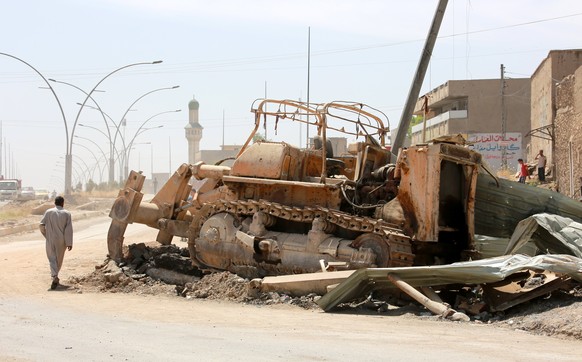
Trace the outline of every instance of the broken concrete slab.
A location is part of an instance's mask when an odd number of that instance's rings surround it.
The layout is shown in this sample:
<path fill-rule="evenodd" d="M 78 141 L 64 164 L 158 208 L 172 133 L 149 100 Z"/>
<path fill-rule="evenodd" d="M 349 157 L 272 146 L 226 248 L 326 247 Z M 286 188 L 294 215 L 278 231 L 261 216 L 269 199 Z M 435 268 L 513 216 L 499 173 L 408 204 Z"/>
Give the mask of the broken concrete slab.
<path fill-rule="evenodd" d="M 346 280 L 355 270 L 346 270 L 344 271 L 323 272 L 277 276 L 272 276 L 266 277 L 261 280 L 259 289 L 263 292 L 275 291 L 277 292 L 284 291 L 294 296 L 301 296 L 313 293 L 320 295 L 326 294 L 328 290 L 328 286 L 338 284 Z"/>

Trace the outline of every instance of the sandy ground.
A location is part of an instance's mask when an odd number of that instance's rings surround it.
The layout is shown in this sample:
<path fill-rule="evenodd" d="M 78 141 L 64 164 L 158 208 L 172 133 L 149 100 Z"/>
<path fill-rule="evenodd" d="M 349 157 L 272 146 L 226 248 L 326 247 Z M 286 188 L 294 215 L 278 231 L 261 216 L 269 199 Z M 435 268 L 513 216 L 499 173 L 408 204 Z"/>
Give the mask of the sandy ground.
<path fill-rule="evenodd" d="M 170 360 L 250 360 L 257 361 L 288 360 L 445 361 L 578 361 L 582 360 L 582 341 L 534 335 L 519 330 L 472 323 L 452 323 L 405 314 L 390 316 L 349 312 L 327 313 L 285 305 L 257 306 L 218 301 L 180 298 L 171 293 L 155 295 L 87 292 L 79 293 L 77 289 L 67 287 L 66 279 L 90 274 L 105 259 L 106 247 L 105 236 L 109 221 L 106 216 L 75 223 L 75 246 L 66 256 L 60 279 L 66 284 L 55 291 L 49 291 L 50 277 L 44 249 L 44 242 L 38 232 L 0 238 L 0 360 L 125 360 L 129 361 Z M 126 244 L 154 239 L 156 231 L 132 224 L 126 234 Z"/>

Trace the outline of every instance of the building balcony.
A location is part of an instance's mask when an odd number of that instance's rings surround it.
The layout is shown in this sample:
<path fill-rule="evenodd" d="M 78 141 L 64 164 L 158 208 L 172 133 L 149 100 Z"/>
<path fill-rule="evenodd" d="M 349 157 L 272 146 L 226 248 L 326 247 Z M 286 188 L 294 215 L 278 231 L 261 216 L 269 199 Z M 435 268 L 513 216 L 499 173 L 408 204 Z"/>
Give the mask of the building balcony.
<path fill-rule="evenodd" d="M 434 126 L 452 119 L 466 119 L 468 114 L 467 110 L 450 110 L 452 111 L 445 112 L 427 120 L 426 123 L 426 128 L 434 127 Z M 419 133 L 417 132 L 422 132 L 423 126 L 422 122 L 412 127 L 412 134 Z"/>

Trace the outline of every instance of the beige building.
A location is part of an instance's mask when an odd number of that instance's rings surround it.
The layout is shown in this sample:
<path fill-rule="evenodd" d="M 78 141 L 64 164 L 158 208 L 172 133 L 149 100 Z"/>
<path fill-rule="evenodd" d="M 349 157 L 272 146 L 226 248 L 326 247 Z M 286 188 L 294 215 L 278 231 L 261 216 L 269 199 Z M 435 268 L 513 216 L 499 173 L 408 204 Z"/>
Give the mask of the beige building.
<path fill-rule="evenodd" d="M 498 170 L 505 165 L 512 170 L 517 169 L 517 158 L 523 158 L 526 145 L 525 135 L 530 131 L 530 81 L 527 77 L 517 79 L 504 79 L 505 84 L 502 97 L 501 79 L 463 80 L 452 80 L 434 89 L 420 98 L 416 103 L 414 114 L 426 118 L 426 124 L 421 123 L 412 127 L 411 134 L 411 144 L 427 142 L 437 137 L 446 135 L 463 134 L 469 141 L 473 142 L 473 148 L 483 154 L 483 158 L 493 169 Z M 423 126 L 425 135 L 423 141 Z"/>
<path fill-rule="evenodd" d="M 528 153 L 528 158 L 533 159 L 539 150 L 543 150 L 548 160 L 548 168 L 556 173 L 553 166 L 555 162 L 554 152 L 557 144 L 554 140 L 554 121 L 556 117 L 557 110 L 556 93 L 558 84 L 567 76 L 573 74 L 582 64 L 582 50 L 578 49 L 571 50 L 552 50 L 536 69 L 531 78 L 531 132 L 530 149 Z"/>
<path fill-rule="evenodd" d="M 207 164 L 215 164 L 219 162 L 221 165 L 230 166 L 232 165 L 232 162 L 240 150 L 242 146 L 240 145 L 222 145 L 220 150 L 201 150 L 200 152 L 202 161 Z"/>

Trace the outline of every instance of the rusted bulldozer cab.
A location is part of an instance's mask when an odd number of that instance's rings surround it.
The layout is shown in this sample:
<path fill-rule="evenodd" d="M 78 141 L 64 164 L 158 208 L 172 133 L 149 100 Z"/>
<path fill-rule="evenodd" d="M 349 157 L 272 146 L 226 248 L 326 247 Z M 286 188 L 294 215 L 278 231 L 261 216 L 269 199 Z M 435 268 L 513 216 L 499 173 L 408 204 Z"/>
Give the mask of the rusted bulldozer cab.
<path fill-rule="evenodd" d="M 403 209 L 406 226 L 417 241 L 417 264 L 432 264 L 434 255 L 439 255 L 440 263 L 479 257 L 475 251 L 474 230 L 475 194 L 478 172 L 481 161 L 481 155 L 458 144 L 446 142 L 438 142 L 425 145 L 420 145 L 401 150 L 397 161 L 396 176 L 400 180 L 397 200 Z M 420 260 L 423 254 L 425 260 Z"/>

